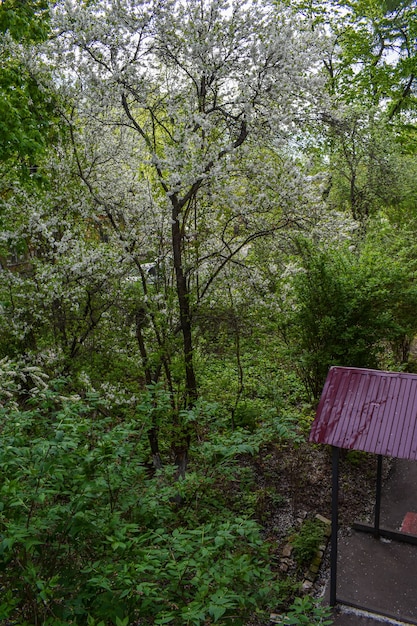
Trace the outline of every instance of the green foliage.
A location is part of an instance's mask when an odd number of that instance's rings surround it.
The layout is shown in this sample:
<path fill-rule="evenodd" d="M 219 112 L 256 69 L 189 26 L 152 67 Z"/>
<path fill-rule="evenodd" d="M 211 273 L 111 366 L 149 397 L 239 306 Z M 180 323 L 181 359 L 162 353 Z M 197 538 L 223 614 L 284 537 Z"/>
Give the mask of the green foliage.
<path fill-rule="evenodd" d="M 0 584 L 4 590 L 0 607 L 0 619 L 17 620 L 23 624 L 25 619 L 55 626 L 66 623 L 96 625 L 126 625 L 140 619 L 142 623 L 199 624 L 217 622 L 238 624 L 245 614 L 261 606 L 271 594 L 271 576 L 267 564 L 267 552 L 255 522 L 217 508 L 213 480 L 217 480 L 216 471 L 210 479 L 195 469 L 177 484 L 172 480 L 175 468 L 167 467 L 151 478 L 146 474 L 146 430 L 153 417 L 145 415 L 146 398 L 138 414 L 122 422 L 101 414 L 102 403 L 97 395 L 87 400 L 62 395 L 63 382 L 36 385 L 21 395 L 20 377 L 13 374 L 13 366 L 4 362 L 3 369 L 10 372 L 7 385 L 2 390 L 0 462 Z M 234 448 L 227 453 L 229 457 L 248 448 L 236 440 Z M 226 453 L 217 448 L 221 468 L 227 467 Z M 176 504 L 178 491 L 187 505 L 179 510 Z M 26 397 L 24 409 L 19 407 L 22 397 Z"/>
<path fill-rule="evenodd" d="M 412 85 L 414 79 L 417 59 L 412 43 L 415 39 L 416 19 L 416 5 L 412 0 L 348 0 L 335 3 L 330 3 L 319 0 L 292 0 L 289 4 L 313 21 L 316 27 L 324 24 L 333 34 L 337 47 L 324 58 L 324 65 L 330 92 L 339 100 L 351 104 L 364 103 L 368 105 L 388 105 L 389 116 L 397 114 L 403 109 L 414 106 Z M 391 55 L 387 52 L 395 49 L 396 53 Z"/>
<path fill-rule="evenodd" d="M 45 39 L 48 31 L 49 23 L 49 8 L 47 0 L 26 0 L 24 3 L 19 0 L 4 0 L 0 5 L 0 33 L 9 33 L 14 40 L 19 41 L 41 41 Z"/>
<path fill-rule="evenodd" d="M 331 104 L 324 114 L 324 140 L 318 150 L 314 143 L 313 154 L 321 161 L 320 170 L 325 173 L 328 182 L 323 196 L 329 209 L 349 210 L 352 216 L 364 226 L 369 216 L 389 207 L 396 206 L 407 201 L 407 177 L 414 181 L 413 167 L 403 152 L 415 153 L 415 89 L 417 58 L 414 42 L 416 37 L 416 4 L 411 0 L 349 0 L 335 3 L 318 0 L 295 0 L 288 3 L 311 20 L 318 32 L 324 27 L 333 43 L 323 55 L 323 73 L 331 99 Z"/>
<path fill-rule="evenodd" d="M 360 467 L 367 455 L 367 453 L 355 450 L 348 450 L 346 453 L 346 459 L 347 463 L 353 467 Z"/>
<path fill-rule="evenodd" d="M 242 350 L 241 363 L 243 374 L 240 391 L 236 362 L 233 356 L 233 344 L 224 340 L 221 355 L 210 353 L 213 348 L 211 344 L 203 344 L 200 349 L 205 349 L 204 361 L 200 363 L 200 389 L 203 397 L 216 402 L 217 408 L 216 420 L 222 416 L 225 428 L 235 427 L 248 430 L 254 434 L 262 432 L 266 442 L 273 438 L 287 436 L 277 431 L 287 428 L 288 435 L 296 429 L 298 418 L 288 413 L 288 406 L 300 405 L 306 401 L 306 393 L 299 379 L 294 372 L 281 366 L 277 353 L 281 347 L 276 335 L 276 319 L 271 327 L 264 319 L 264 325 L 251 336 L 242 338 Z M 256 306 L 255 310 L 261 317 L 264 312 Z M 270 430 L 270 435 L 265 431 Z"/>
<path fill-rule="evenodd" d="M 348 260 L 338 255 L 315 251 L 310 248 L 303 260 L 303 266 L 293 279 L 295 305 L 290 311 L 286 308 L 281 332 L 290 347 L 293 360 L 307 388 L 314 397 L 318 397 L 327 374 L 328 368 L 332 365 L 349 365 L 361 367 L 369 367 L 376 366 L 376 358 L 370 347 L 380 338 L 375 323 L 368 327 L 370 319 L 374 319 L 370 301 L 363 292 L 358 292 L 355 284 L 350 282 L 350 278 L 355 279 L 356 274 L 351 271 Z"/>
<path fill-rule="evenodd" d="M 320 520 L 314 519 L 308 519 L 303 522 L 300 530 L 291 539 L 291 543 L 293 547 L 293 554 L 295 559 L 299 566 L 304 566 L 311 562 L 311 561 L 316 555 L 319 547 L 323 542 L 325 535 L 325 529 L 324 525 Z"/>
<path fill-rule="evenodd" d="M 25 171 L 29 176 L 30 166 L 37 166 L 48 141 L 51 137 L 51 130 L 53 126 L 54 106 L 50 98 L 45 97 L 45 93 L 38 83 L 23 64 L 11 59 L 2 66 L 0 85 L 1 96 L 0 101 L 0 144 L 3 148 L 1 157 L 3 161 L 13 158 L 25 160 Z"/>
<path fill-rule="evenodd" d="M 282 626 L 286 625 L 301 626 L 303 625 L 308 626 L 329 626 L 334 622 L 331 618 L 331 609 L 319 603 L 316 599 L 309 596 L 297 597 L 280 623 Z"/>
<path fill-rule="evenodd" d="M 39 71 L 36 76 L 28 59 L 35 54 L 31 46 L 46 39 L 49 28 L 49 7 L 47 1 L 39 0 L 24 2 L 6 0 L 0 4 L 0 37 L 2 43 L 0 57 L 0 140 L 2 161 L 18 167 L 23 178 L 38 177 L 37 170 L 40 161 L 47 148 L 57 137 L 56 98 Z"/>
<path fill-rule="evenodd" d="M 328 157 L 330 161 L 329 184 L 325 197 L 329 207 L 336 207 L 340 210 L 348 211 L 360 225 L 362 229 L 366 229 L 370 216 L 376 215 L 381 209 L 407 203 L 408 188 L 408 179 L 413 180 L 415 175 L 411 162 L 404 154 L 398 140 L 398 130 L 388 123 L 378 107 L 372 108 L 368 105 L 362 108 L 357 105 L 343 109 L 337 110 L 328 115 L 326 121 L 328 128 Z"/>
<path fill-rule="evenodd" d="M 388 240 L 377 242 L 370 238 L 356 250 L 344 249 L 320 249 L 308 244 L 302 248 L 300 268 L 291 277 L 292 291 L 283 303 L 283 315 L 280 322 L 280 332 L 289 349 L 288 355 L 312 397 L 318 399 L 329 368 L 334 365 L 375 368 L 383 364 L 390 346 L 395 352 L 405 337 L 411 338 L 416 330 L 415 319 L 410 317 L 409 312 L 415 309 L 417 302 L 414 284 L 414 263 L 392 258 Z M 404 361 L 404 355 L 393 355 L 392 364 L 396 357 L 400 363 Z"/>

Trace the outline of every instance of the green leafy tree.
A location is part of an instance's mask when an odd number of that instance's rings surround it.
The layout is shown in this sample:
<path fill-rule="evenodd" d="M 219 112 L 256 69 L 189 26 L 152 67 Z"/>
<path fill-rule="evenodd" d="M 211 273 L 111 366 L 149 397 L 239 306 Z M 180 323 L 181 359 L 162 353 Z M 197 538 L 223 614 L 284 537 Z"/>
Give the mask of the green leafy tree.
<path fill-rule="evenodd" d="M 372 107 L 380 106 L 387 111 L 389 119 L 410 106 L 414 108 L 414 92 L 416 76 L 416 52 L 414 44 L 416 33 L 416 4 L 410 0 L 354 0 L 350 2 L 322 2 L 318 0 L 308 1 L 300 0 L 290 4 L 297 8 L 304 18 L 308 18 L 313 29 L 318 31 L 325 24 L 328 37 L 328 44 L 326 52 L 322 59 L 324 69 L 328 79 L 329 92 L 338 102 L 367 105 Z"/>
<path fill-rule="evenodd" d="M 312 397 L 318 399 L 330 366 L 338 365 L 371 368 L 383 366 L 403 366 L 407 359 L 407 350 L 400 347 L 408 343 L 416 331 L 416 326 L 409 313 L 416 305 L 416 293 L 413 283 L 413 264 L 393 259 L 388 248 L 382 251 L 383 242 L 369 242 L 357 251 L 328 249 L 316 249 L 310 244 L 301 244 L 299 265 L 294 266 L 290 282 L 290 291 L 285 291 L 280 328 L 281 335 L 289 348 L 289 356 Z"/>
<path fill-rule="evenodd" d="M 414 2 L 385 2 L 381 0 L 355 0 L 351 2 L 301 2 L 295 4 L 304 19 L 308 18 L 314 31 L 319 32 L 324 26 L 328 37 L 328 46 L 322 58 L 322 68 L 327 81 L 329 101 L 322 114 L 323 127 L 315 132 L 322 138 L 321 149 L 311 151 L 317 156 L 317 167 L 328 175 L 328 182 L 323 194 L 330 206 L 348 210 L 365 229 L 368 217 L 381 209 L 404 204 L 407 184 L 404 180 L 405 171 L 414 177 L 406 151 L 415 150 L 415 84 L 417 56 L 414 44 L 416 35 L 416 8 Z"/>
<path fill-rule="evenodd" d="M 1 69 L 0 80 L 0 131 L 1 159 L 8 168 L 17 166 L 24 177 L 36 173 L 42 155 L 57 132 L 56 123 L 56 109 L 53 93 L 48 87 L 48 74 L 45 66 L 43 75 L 31 64 L 32 48 L 47 38 L 49 31 L 49 7 L 46 1 L 22 2 L 6 0 L 0 4 L 0 65 Z"/>
<path fill-rule="evenodd" d="M 327 147 L 329 160 L 328 173 L 328 185 L 325 191 L 327 206 L 347 211 L 365 229 L 371 217 L 386 208 L 398 208 L 408 203 L 409 183 L 414 177 L 413 166 L 408 156 L 404 155 L 399 140 L 398 132 L 392 128 L 377 109 L 366 109 L 353 106 L 345 106 L 324 115 L 327 131 Z M 324 157 L 325 151 L 319 157 Z"/>

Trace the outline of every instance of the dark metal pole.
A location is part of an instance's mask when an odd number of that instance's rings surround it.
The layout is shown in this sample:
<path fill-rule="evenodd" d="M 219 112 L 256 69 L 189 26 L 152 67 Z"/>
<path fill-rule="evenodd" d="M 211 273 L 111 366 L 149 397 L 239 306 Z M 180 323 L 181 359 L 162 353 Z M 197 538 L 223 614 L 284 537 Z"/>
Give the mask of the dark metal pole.
<path fill-rule="evenodd" d="M 378 455 L 377 470 L 376 493 L 375 507 L 374 524 L 374 536 L 379 539 L 380 533 L 380 518 L 381 496 L 382 472 L 382 462 L 383 458 L 382 455 Z"/>
<path fill-rule="evenodd" d="M 336 602 L 337 574 L 337 546 L 338 524 L 338 502 L 339 480 L 339 448 L 333 446 L 332 449 L 332 523 L 331 546 L 331 560 L 330 583 L 330 606 L 335 606 Z"/>

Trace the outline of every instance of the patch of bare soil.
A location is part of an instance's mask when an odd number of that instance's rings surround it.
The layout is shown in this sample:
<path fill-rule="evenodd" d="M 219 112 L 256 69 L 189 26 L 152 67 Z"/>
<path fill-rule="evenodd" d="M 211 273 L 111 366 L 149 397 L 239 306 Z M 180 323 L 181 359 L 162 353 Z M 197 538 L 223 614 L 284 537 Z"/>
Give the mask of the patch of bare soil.
<path fill-rule="evenodd" d="M 270 446 L 251 462 L 255 475 L 257 494 L 257 516 L 264 529 L 264 535 L 271 547 L 271 553 L 278 575 L 302 587 L 304 573 L 286 555 L 289 537 L 299 530 L 305 519 L 312 519 L 318 514 L 331 520 L 332 472 L 332 454 L 329 446 L 316 446 L 306 443 L 298 446 Z M 349 452 L 341 451 L 339 466 L 339 526 L 342 532 L 347 532 L 354 521 L 370 521 L 374 505 L 377 460 L 375 456 L 353 451 Z M 308 593 L 321 597 L 329 574 L 329 546 L 322 559 L 320 568 Z M 264 626 L 270 622 L 255 621 L 249 622 L 248 626 Z M 390 466 L 389 460 L 384 460 L 384 476 L 388 474 Z M 271 614 L 278 608 L 271 606 Z"/>

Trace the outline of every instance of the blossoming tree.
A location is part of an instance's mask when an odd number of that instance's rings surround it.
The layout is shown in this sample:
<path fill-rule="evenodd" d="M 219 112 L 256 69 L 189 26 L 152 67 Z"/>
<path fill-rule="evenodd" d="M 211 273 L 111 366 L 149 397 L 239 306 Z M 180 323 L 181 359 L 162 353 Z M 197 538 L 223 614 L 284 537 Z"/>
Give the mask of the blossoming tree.
<path fill-rule="evenodd" d="M 305 179 L 281 154 L 290 153 L 303 124 L 313 116 L 321 83 L 316 67 L 317 32 L 311 31 L 308 21 L 296 23 L 290 10 L 267 0 L 248 3 L 213 0 L 108 2 L 62 2 L 55 5 L 52 23 L 54 35 L 43 50 L 54 70 L 54 80 L 67 104 L 62 110 L 68 125 L 77 173 L 91 198 L 82 208 L 83 219 L 106 241 L 115 245 L 126 281 L 135 284 L 135 333 L 147 385 L 163 378 L 172 398 L 173 425 L 179 434 L 173 452 L 181 472 L 186 469 L 189 429 L 180 423 L 181 409 L 194 405 L 199 391 L 194 362 L 194 322 L 197 309 L 226 271 L 245 269 L 251 244 L 262 237 L 271 236 L 304 216 L 315 182 Z M 151 442 L 154 459 L 159 457 L 156 424 Z"/>

